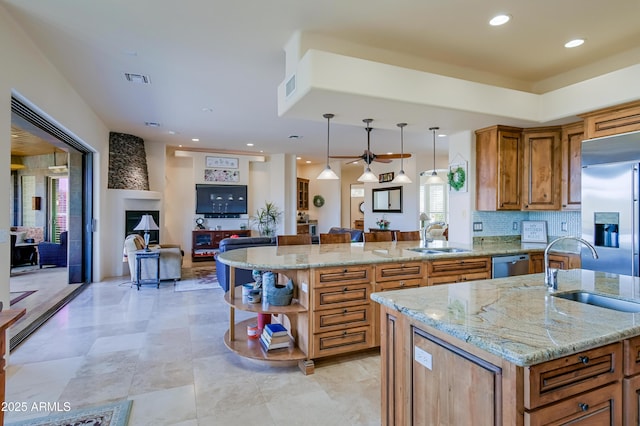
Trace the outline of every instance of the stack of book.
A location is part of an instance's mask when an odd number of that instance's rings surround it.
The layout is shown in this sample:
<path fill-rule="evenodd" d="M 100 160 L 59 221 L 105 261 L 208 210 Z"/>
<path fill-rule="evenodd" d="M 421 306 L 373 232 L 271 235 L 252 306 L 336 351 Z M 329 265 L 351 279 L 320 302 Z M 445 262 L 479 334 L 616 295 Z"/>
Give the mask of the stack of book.
<path fill-rule="evenodd" d="M 276 323 L 271 324 L 266 324 L 260 337 L 260 341 L 263 346 L 267 351 L 276 349 L 285 348 L 289 348 L 290 338 L 287 330 L 282 324 Z"/>

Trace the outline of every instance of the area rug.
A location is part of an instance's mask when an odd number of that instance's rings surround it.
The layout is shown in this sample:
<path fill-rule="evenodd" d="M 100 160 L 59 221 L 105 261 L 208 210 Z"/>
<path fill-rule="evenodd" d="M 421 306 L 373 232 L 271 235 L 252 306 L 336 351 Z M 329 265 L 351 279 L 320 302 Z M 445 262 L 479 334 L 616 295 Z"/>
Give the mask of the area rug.
<path fill-rule="evenodd" d="M 177 292 L 186 291 L 220 289 L 221 287 L 217 279 L 215 268 L 212 268 L 193 268 L 190 270 L 184 272 L 181 280 L 176 282 L 174 290 Z"/>
<path fill-rule="evenodd" d="M 81 409 L 34 419 L 5 423 L 8 426 L 126 426 L 128 422 L 132 401 L 129 400 L 95 407 L 89 407 Z M 59 408 L 64 409 L 63 404 Z"/>
<path fill-rule="evenodd" d="M 32 290 L 30 291 L 10 292 L 10 297 L 11 297 L 10 301 L 10 305 L 13 305 L 24 299 L 29 296 L 35 293 L 38 290 Z"/>

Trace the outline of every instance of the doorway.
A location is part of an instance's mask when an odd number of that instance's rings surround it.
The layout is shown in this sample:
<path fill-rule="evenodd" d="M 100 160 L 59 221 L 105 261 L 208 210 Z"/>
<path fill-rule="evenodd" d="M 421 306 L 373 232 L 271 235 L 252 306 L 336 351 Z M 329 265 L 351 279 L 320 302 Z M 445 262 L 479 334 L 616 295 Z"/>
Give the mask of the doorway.
<path fill-rule="evenodd" d="M 16 346 L 82 290 L 92 280 L 92 235 L 91 231 L 92 203 L 92 152 L 67 132 L 44 118 L 45 114 L 39 112 L 25 101 L 12 96 L 11 180 L 11 227 L 14 234 L 32 233 L 26 244 L 34 244 L 36 255 L 34 260 L 11 267 L 9 283 L 12 308 L 26 308 L 28 313 L 10 329 L 10 350 Z M 55 256 L 52 261 L 51 249 Z"/>
<path fill-rule="evenodd" d="M 364 184 L 350 184 L 350 226 L 356 229 L 364 230 L 365 199 Z"/>

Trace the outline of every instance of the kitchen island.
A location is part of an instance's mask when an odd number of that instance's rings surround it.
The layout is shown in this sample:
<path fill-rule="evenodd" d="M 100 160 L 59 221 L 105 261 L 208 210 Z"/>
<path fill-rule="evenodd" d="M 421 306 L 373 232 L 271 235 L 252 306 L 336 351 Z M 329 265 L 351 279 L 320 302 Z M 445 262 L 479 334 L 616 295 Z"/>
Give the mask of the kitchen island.
<path fill-rule="evenodd" d="M 233 250 L 218 254 L 218 259 L 233 268 L 277 271 L 281 284 L 290 278 L 294 285 L 293 304 L 283 307 L 247 303 L 236 289 L 236 283 L 230 281 L 230 288 L 224 297 L 230 308 L 230 326 L 225 336 L 225 344 L 233 351 L 242 356 L 264 361 L 281 362 L 298 361 L 300 367 L 307 375 L 313 371 L 314 359 L 374 348 L 380 345 L 378 306 L 369 298 L 373 292 L 429 286 L 439 284 L 491 278 L 491 256 L 527 253 L 541 258 L 545 245 L 523 245 L 518 242 L 488 242 L 467 246 L 438 241 L 423 245 L 417 241 L 308 245 L 296 246 L 267 246 Z M 291 344 L 288 350 L 264 351 L 256 339 L 248 339 L 246 327 L 257 321 L 254 317 L 236 323 L 235 316 L 236 310 L 275 315 L 277 321 L 285 323 L 290 332 Z M 235 277 L 234 271 L 230 271 L 229 277 Z"/>
<path fill-rule="evenodd" d="M 372 294 L 372 299 L 380 304 L 382 367 L 382 424 L 462 424 L 485 425 L 590 424 L 638 424 L 638 391 L 640 387 L 640 313 L 628 313 L 564 299 L 558 295 L 576 290 L 591 292 L 640 303 L 640 282 L 639 278 L 577 269 L 558 272 L 559 290 L 552 295 L 545 287 L 543 274 L 536 274 Z"/>

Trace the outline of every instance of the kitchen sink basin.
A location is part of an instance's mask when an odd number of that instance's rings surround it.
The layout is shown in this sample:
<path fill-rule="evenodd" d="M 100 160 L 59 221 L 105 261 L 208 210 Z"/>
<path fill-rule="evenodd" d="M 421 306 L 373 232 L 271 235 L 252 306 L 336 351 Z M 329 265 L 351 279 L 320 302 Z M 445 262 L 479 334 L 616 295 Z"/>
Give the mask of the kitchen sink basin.
<path fill-rule="evenodd" d="M 442 248 L 420 247 L 417 247 L 408 249 L 409 250 L 425 254 L 435 254 L 458 253 L 463 253 L 471 251 L 469 250 L 463 249 L 450 247 Z"/>
<path fill-rule="evenodd" d="M 553 296 L 577 302 L 593 305 L 618 311 L 636 313 L 640 312 L 640 303 L 606 296 L 583 291 L 572 291 L 574 292 L 558 293 L 553 294 Z"/>

